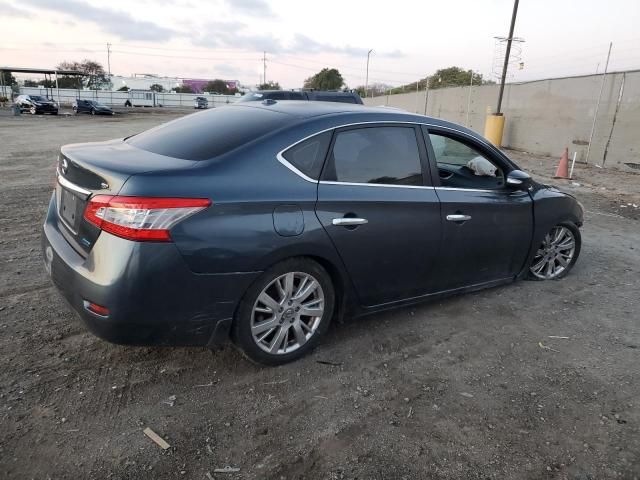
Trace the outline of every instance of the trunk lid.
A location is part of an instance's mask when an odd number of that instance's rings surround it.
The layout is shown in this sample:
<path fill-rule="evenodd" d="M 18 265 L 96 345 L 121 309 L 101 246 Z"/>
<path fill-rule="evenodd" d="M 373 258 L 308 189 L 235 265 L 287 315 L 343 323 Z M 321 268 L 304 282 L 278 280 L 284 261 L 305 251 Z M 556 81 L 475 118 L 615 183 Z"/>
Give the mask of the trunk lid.
<path fill-rule="evenodd" d="M 120 139 L 103 142 L 67 145 L 62 147 L 59 155 L 57 167 L 56 198 L 59 227 L 64 236 L 78 253 L 87 256 L 100 233 L 100 229 L 85 220 L 83 216 L 88 200 L 95 194 L 117 195 L 127 180 L 134 174 L 155 171 L 179 170 L 193 167 L 198 162 L 173 158 L 138 149 Z"/>

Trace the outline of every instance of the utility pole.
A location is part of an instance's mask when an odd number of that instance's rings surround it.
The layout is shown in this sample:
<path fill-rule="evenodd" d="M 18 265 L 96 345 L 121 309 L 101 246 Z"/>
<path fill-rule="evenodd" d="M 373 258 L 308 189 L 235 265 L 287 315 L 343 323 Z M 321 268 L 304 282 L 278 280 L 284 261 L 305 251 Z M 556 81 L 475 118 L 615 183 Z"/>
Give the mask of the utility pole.
<path fill-rule="evenodd" d="M 466 122 L 466 126 L 469 127 L 470 125 L 469 119 L 470 111 L 471 92 L 473 84 L 473 70 L 470 70 L 470 83 L 469 87 L 467 103 Z"/>
<path fill-rule="evenodd" d="M 369 68 L 369 66 L 370 56 L 373 51 L 373 49 L 371 49 L 368 51 L 367 58 L 366 71 L 365 90 L 365 99 L 367 95 L 368 84 Z"/>
<path fill-rule="evenodd" d="M 263 54 L 263 84 L 265 84 L 267 83 L 266 78 L 266 51 L 264 51 Z"/>
<path fill-rule="evenodd" d="M 107 43 L 107 52 L 108 74 L 109 78 L 111 77 L 110 60 L 110 50 L 111 44 L 109 43 Z"/>
<path fill-rule="evenodd" d="M 501 114 L 501 107 L 503 96 L 504 88 L 509 60 L 515 24 L 519 2 L 519 0 L 514 0 L 514 4 L 510 27 L 509 34 L 507 40 L 507 44 L 501 79 L 498 101 L 497 106 L 496 114 Z"/>
<path fill-rule="evenodd" d="M 608 67 L 612 46 L 612 42 L 610 42 L 606 61 L 603 75 L 598 98 L 595 111 L 591 130 L 589 138 L 587 150 L 585 159 L 585 163 L 588 163 L 591 147 L 593 137 L 595 130 L 596 122 L 602 94 L 607 73 Z"/>

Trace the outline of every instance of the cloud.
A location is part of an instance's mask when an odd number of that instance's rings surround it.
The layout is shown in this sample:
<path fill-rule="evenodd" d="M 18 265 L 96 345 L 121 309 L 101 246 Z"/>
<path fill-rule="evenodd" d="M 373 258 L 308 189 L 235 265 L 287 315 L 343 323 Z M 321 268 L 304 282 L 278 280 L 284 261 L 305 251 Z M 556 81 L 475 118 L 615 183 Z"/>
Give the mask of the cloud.
<path fill-rule="evenodd" d="M 0 13 L 4 16 L 27 18 L 33 16 L 28 12 L 18 8 L 10 4 L 0 5 Z"/>
<path fill-rule="evenodd" d="M 248 33 L 243 33 L 247 26 L 244 23 L 233 21 L 231 22 L 210 22 L 198 29 L 201 33 L 191 40 L 194 45 L 210 48 L 226 48 L 242 50 L 259 51 L 266 51 L 274 53 L 282 51 L 282 46 L 280 41 L 275 37 L 269 33 L 260 33 L 256 34 Z"/>
<path fill-rule="evenodd" d="M 334 53 L 359 57 L 366 56 L 369 50 L 368 48 L 356 47 L 349 45 L 341 46 L 337 46 L 326 43 L 319 42 L 310 38 L 302 34 L 295 34 L 293 41 L 287 50 L 291 53 L 309 53 L 313 54 L 324 53 Z M 405 56 L 399 49 L 392 52 L 375 52 L 378 57 L 400 57 Z"/>
<path fill-rule="evenodd" d="M 227 0 L 228 6 L 235 12 L 257 17 L 271 17 L 275 16 L 274 12 L 265 0 Z"/>
<path fill-rule="evenodd" d="M 90 21 L 106 32 L 116 35 L 122 39 L 129 40 L 155 41 L 164 40 L 181 34 L 174 30 L 160 26 L 152 22 L 144 20 L 139 20 L 124 12 L 105 8 L 99 8 L 78 0 L 22 0 L 25 4 L 69 15 L 79 21 Z"/>

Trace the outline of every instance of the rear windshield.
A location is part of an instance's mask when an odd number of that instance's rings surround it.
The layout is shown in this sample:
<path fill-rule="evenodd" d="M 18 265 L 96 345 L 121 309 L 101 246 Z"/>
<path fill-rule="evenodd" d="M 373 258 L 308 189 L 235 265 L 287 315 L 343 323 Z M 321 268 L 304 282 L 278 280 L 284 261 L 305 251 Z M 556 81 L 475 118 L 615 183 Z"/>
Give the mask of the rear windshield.
<path fill-rule="evenodd" d="M 262 109 L 236 106 L 212 109 L 201 113 L 192 114 L 154 128 L 129 138 L 127 142 L 135 147 L 158 154 L 176 158 L 191 160 L 204 160 L 219 156 L 285 125 L 291 117 L 285 114 Z"/>

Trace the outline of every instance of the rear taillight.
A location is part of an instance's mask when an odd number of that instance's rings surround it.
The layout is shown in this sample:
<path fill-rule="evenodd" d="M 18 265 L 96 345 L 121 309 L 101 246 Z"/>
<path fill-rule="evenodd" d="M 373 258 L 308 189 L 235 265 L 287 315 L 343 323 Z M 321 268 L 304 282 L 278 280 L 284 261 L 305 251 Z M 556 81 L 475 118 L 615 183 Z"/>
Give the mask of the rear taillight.
<path fill-rule="evenodd" d="M 139 197 L 97 195 L 89 200 L 84 213 L 84 218 L 91 223 L 103 230 L 126 239 L 138 241 L 170 241 L 171 239 L 169 231 L 172 227 L 189 216 L 208 207 L 212 202 L 208 199 L 174 198 Z"/>

